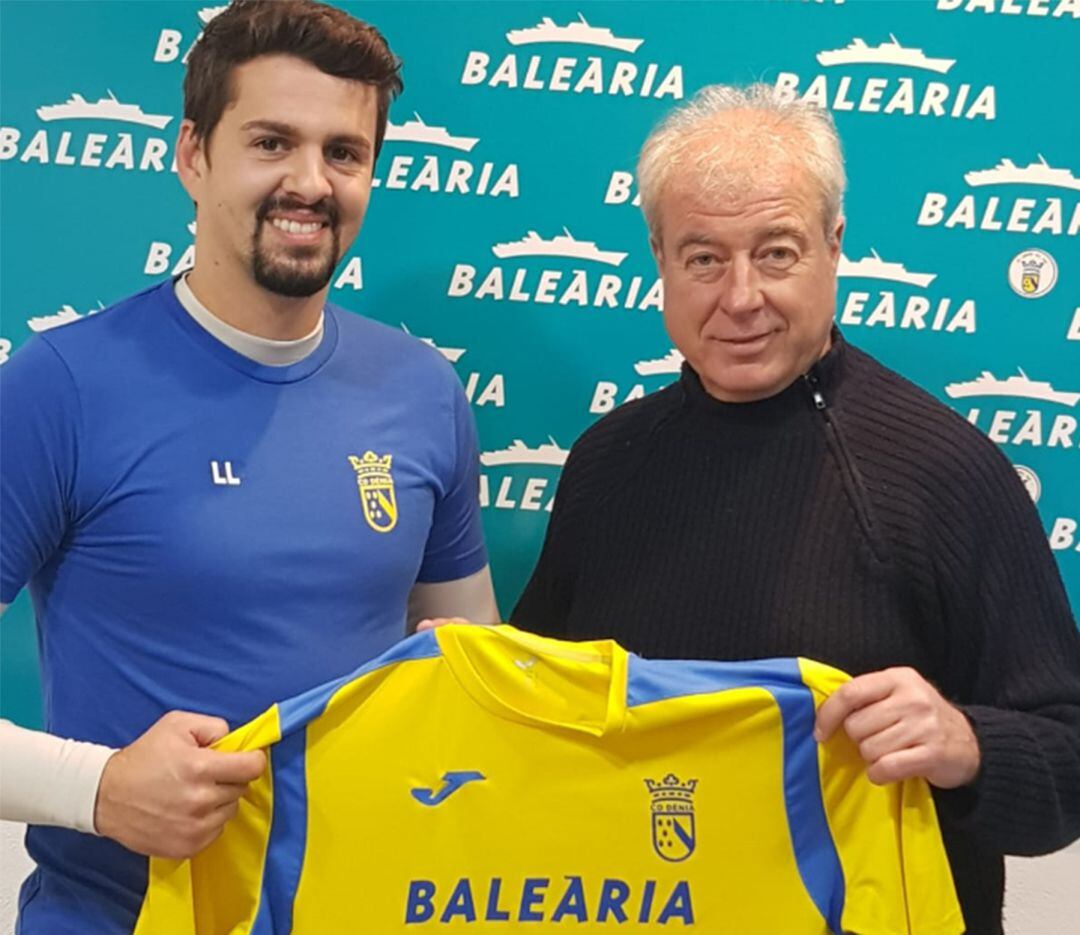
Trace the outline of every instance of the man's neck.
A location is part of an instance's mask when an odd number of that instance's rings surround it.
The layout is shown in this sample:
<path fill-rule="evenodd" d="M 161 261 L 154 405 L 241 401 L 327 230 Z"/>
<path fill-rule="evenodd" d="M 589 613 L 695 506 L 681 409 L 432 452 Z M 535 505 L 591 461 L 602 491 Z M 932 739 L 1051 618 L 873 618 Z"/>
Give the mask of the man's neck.
<path fill-rule="evenodd" d="M 309 297 L 293 298 L 272 293 L 245 277 L 237 281 L 228 281 L 214 269 L 202 266 L 196 261 L 195 267 L 187 277 L 187 283 L 196 298 L 219 319 L 234 328 L 251 335 L 276 341 L 293 341 L 309 335 L 319 324 L 325 303 L 328 287 Z"/>

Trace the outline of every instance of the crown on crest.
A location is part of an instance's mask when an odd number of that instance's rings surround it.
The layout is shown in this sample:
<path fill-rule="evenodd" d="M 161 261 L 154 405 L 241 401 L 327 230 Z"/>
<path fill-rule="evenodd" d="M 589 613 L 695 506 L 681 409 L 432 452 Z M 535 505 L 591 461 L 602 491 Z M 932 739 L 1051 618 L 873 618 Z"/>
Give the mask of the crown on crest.
<path fill-rule="evenodd" d="M 1033 256 L 1028 256 L 1021 259 L 1021 264 L 1023 273 L 1037 274 L 1045 264 L 1045 261 L 1042 261 Z"/>
<path fill-rule="evenodd" d="M 349 456 L 350 463 L 360 477 L 368 475 L 385 475 L 390 471 L 392 460 L 391 454 L 380 457 L 368 449 L 361 458 L 354 455 Z"/>
<path fill-rule="evenodd" d="M 698 780 L 692 779 L 683 783 L 672 772 L 659 781 L 645 779 L 646 786 L 654 802 L 667 801 L 679 801 L 692 804 Z"/>

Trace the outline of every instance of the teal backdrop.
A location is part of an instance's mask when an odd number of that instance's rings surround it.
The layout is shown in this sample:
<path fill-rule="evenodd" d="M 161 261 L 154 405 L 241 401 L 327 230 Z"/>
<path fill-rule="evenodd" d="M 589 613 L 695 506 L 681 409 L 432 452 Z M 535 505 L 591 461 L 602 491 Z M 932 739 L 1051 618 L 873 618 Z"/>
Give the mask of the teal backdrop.
<path fill-rule="evenodd" d="M 845 145 L 849 178 L 837 318 L 846 337 L 937 396 L 990 435 L 1016 465 L 1035 500 L 1074 606 L 1080 601 L 1080 179 L 1076 62 L 1080 56 L 1080 0 L 910 0 L 912 1 L 550 2 L 380 2 L 339 4 L 380 27 L 404 62 L 406 91 L 391 111 L 392 130 L 376 171 L 380 183 L 360 237 L 335 277 L 332 301 L 432 341 L 453 361 L 471 399 L 481 439 L 483 513 L 500 605 L 508 613 L 535 563 L 565 452 L 587 426 L 614 405 L 674 380 L 677 364 L 662 326 L 661 295 L 631 177 L 639 144 L 661 115 L 706 83 L 764 81 L 833 111 Z M 190 264 L 193 213 L 171 166 L 186 52 L 219 7 L 188 2 L 1 2 L 0 7 L 0 365 L 36 332 L 95 311 Z M 0 707 L 4 716 L 34 727 L 40 723 L 35 633 L 25 592 L 0 626 Z"/>

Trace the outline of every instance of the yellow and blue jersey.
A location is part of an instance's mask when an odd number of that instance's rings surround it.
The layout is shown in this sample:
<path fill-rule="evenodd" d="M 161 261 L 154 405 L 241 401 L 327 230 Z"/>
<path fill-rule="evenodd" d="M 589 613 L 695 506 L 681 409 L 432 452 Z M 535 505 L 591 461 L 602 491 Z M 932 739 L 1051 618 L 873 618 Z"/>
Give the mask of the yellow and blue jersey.
<path fill-rule="evenodd" d="M 964 929 L 928 786 L 919 779 L 879 787 L 869 782 L 857 750 L 841 731 L 819 746 L 811 736 L 817 707 L 848 676 L 805 658 L 726 663 L 641 660 L 610 641 L 571 643 L 537 637 L 509 627 L 448 626 L 412 637 L 347 677 L 276 705 L 220 742 L 224 751 L 269 747 L 268 766 L 218 840 L 190 861 L 154 860 L 136 935 L 449 932 L 694 930 L 715 935 L 834 933 L 957 935 Z"/>

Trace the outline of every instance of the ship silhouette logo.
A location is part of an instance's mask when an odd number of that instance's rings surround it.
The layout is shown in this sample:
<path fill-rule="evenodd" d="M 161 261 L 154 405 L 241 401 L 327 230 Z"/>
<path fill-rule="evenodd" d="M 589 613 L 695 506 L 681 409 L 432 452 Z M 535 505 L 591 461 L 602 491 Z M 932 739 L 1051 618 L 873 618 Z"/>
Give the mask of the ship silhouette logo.
<path fill-rule="evenodd" d="M 576 240 L 567 228 L 563 227 L 564 233 L 548 239 L 543 238 L 535 231 L 529 230 L 521 240 L 495 244 L 492 248 L 493 255 L 501 259 L 528 256 L 553 256 L 591 260 L 613 266 L 619 266 L 627 256 L 626 252 L 604 250 L 599 248 L 595 242 Z"/>
<path fill-rule="evenodd" d="M 551 435 L 549 441 L 534 448 L 529 447 L 520 439 L 513 440 L 511 444 L 503 449 L 480 453 L 481 464 L 485 466 L 495 466 L 521 464 L 547 465 L 560 467 L 564 465 L 569 452 L 561 448 Z"/>
<path fill-rule="evenodd" d="M 874 46 L 868 45 L 865 40 L 855 37 L 845 48 L 820 51 L 816 56 L 818 63 L 827 67 L 838 65 L 867 64 L 885 64 L 918 68 L 944 74 L 952 68 L 956 60 L 952 59 L 927 57 L 922 49 L 902 46 L 895 36 L 890 33 L 890 40 Z"/>
<path fill-rule="evenodd" d="M 209 24 L 211 21 L 227 9 L 228 4 L 223 5 L 206 7 L 199 10 L 197 15 L 200 21 L 205 25 Z"/>
<path fill-rule="evenodd" d="M 395 125 L 391 120 L 387 123 L 385 139 L 392 142 L 407 142 L 424 143 L 469 152 L 479 142 L 478 138 L 451 135 L 445 127 L 426 124 L 418 113 L 414 112 L 414 119 L 405 121 L 402 125 Z"/>
<path fill-rule="evenodd" d="M 174 118 L 170 115 L 145 114 L 137 104 L 121 103 L 110 89 L 107 96 L 91 103 L 78 93 L 73 93 L 66 102 L 58 104 L 41 106 L 35 111 L 40 120 L 47 122 L 62 119 L 100 119 L 140 124 L 163 130 Z"/>
<path fill-rule="evenodd" d="M 1017 368 L 1019 373 L 1003 379 L 996 378 L 990 371 L 983 371 L 972 380 L 948 384 L 945 388 L 946 394 L 952 398 L 963 398 L 977 396 L 1001 396 L 1026 398 L 1075 406 L 1080 402 L 1080 392 L 1062 391 L 1056 389 L 1048 382 L 1031 380 L 1021 368 Z"/>
<path fill-rule="evenodd" d="M 455 363 L 465 354 L 467 349 L 450 347 L 444 347 L 437 345 L 432 338 L 413 335 L 413 334 L 403 321 L 400 326 L 404 332 L 436 350 L 447 360 L 451 363 Z"/>
<path fill-rule="evenodd" d="M 89 310 L 85 315 L 76 311 L 74 307 L 68 304 L 63 304 L 59 310 L 53 314 L 33 317 L 27 320 L 28 327 L 35 333 L 41 333 L 65 325 L 101 311 L 105 306 L 99 301 L 98 308 Z"/>
<path fill-rule="evenodd" d="M 564 25 L 558 25 L 549 17 L 542 17 L 540 23 L 531 27 L 511 30 L 506 33 L 506 39 L 512 46 L 547 43 L 566 43 L 598 46 L 633 53 L 643 44 L 644 39 L 616 37 L 609 28 L 591 26 L 580 12 L 577 20 Z"/>
<path fill-rule="evenodd" d="M 853 262 L 842 253 L 837 268 L 837 275 L 843 277 L 856 277 L 889 280 L 913 285 L 924 288 L 936 279 L 937 274 L 909 272 L 903 264 L 883 260 L 875 249 L 871 248 L 870 255 Z"/>
<path fill-rule="evenodd" d="M 639 361 L 634 364 L 634 370 L 640 375 L 644 376 L 674 374 L 680 373 L 685 357 L 677 348 L 672 348 L 669 353 L 660 358 Z"/>
<path fill-rule="evenodd" d="M 965 183 L 973 187 L 997 184 L 1026 184 L 1059 187 L 1080 191 L 1080 181 L 1069 169 L 1052 167 L 1048 164 L 1043 156 L 1039 153 L 1037 162 L 1032 162 L 1021 168 L 1010 159 L 1004 158 L 996 165 L 989 169 L 969 171 L 964 176 Z"/>

